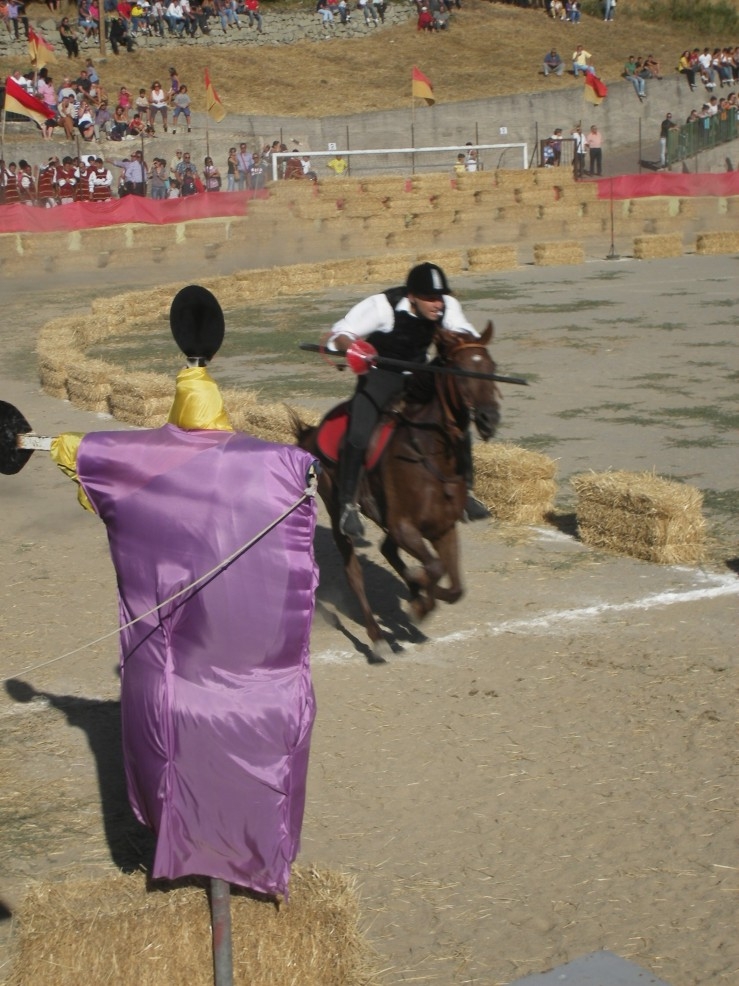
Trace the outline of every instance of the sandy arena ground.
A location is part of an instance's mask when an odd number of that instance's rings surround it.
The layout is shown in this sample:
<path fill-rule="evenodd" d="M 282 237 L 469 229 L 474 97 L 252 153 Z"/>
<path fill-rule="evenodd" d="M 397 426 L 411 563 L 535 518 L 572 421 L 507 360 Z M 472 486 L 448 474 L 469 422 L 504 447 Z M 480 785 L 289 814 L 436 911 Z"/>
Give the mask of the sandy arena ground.
<path fill-rule="evenodd" d="M 366 550 L 370 598 L 396 640 L 390 662 L 373 666 L 325 524 L 319 528 L 316 549 L 322 573 L 313 638 L 314 679 L 319 703 L 300 861 L 350 871 L 361 885 L 363 919 L 385 984 L 503 984 L 604 947 L 636 962 L 675 986 L 737 982 L 735 706 L 739 520 L 737 412 L 737 257 L 645 262 L 596 260 L 584 266 L 457 279 L 467 312 L 480 327 L 492 315 L 498 332 L 494 351 L 502 371 L 532 376 L 529 390 L 506 388 L 500 438 L 535 447 L 559 460 L 562 511 L 573 508 L 566 477 L 592 468 L 654 469 L 706 489 L 712 560 L 701 568 L 662 567 L 594 552 L 555 528 L 511 530 L 486 522 L 461 529 L 468 595 L 456 606 L 440 608 L 418 632 L 407 620 L 397 579 L 380 565 L 374 542 Z M 148 846 L 126 806 L 120 759 L 115 635 L 84 648 L 116 627 L 115 583 L 102 526 L 77 506 L 72 487 L 41 453 L 20 474 L 0 482 L 3 519 L 0 674 L 27 682 L 42 696 L 26 705 L 0 693 L 0 898 L 9 916 L 31 882 L 136 866 Z M 120 427 L 40 394 L 31 355 L 37 331 L 48 318 L 80 307 L 78 284 L 48 275 L 30 293 L 4 281 L 0 398 L 18 405 L 39 433 Z M 0 980 L 7 974 L 11 920 L 0 923 Z M 158 275 L 142 269 L 139 286 Z"/>

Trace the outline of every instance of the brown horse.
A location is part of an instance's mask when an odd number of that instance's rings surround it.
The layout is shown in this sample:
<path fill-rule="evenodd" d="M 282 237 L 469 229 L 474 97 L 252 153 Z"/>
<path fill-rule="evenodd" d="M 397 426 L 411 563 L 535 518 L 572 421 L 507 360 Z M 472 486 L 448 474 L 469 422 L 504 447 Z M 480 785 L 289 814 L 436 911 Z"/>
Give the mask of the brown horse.
<path fill-rule="evenodd" d="M 463 595 L 456 523 L 462 519 L 466 497 L 466 484 L 462 465 L 466 429 L 473 420 L 480 438 L 486 441 L 493 436 L 499 422 L 499 390 L 493 380 L 418 371 L 409 386 L 401 409 L 390 412 L 395 420 L 394 432 L 377 466 L 366 471 L 360 487 L 359 502 L 363 513 L 386 532 L 381 554 L 408 585 L 412 612 L 418 620 L 433 610 L 437 600 L 454 603 Z M 380 657 L 389 647 L 367 601 L 361 568 L 351 539 L 340 532 L 336 461 L 329 461 L 319 448 L 318 435 L 321 426 L 309 427 L 294 416 L 294 433 L 299 445 L 314 454 L 324 466 L 317 486 L 331 519 L 333 536 L 343 559 L 346 576 L 359 602 L 374 655 Z M 490 375 L 495 374 L 495 365 L 486 348 L 494 333 L 491 321 L 480 339 L 440 330 L 435 340 L 440 365 Z M 402 549 L 421 564 L 410 568 L 399 556 Z"/>

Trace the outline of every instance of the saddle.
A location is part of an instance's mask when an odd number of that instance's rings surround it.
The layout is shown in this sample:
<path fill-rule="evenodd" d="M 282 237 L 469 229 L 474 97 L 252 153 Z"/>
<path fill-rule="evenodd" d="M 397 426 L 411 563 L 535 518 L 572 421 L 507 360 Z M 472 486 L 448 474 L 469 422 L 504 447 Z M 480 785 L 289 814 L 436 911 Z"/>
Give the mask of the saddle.
<path fill-rule="evenodd" d="M 339 459 L 348 426 L 350 401 L 341 403 L 328 412 L 319 425 L 316 437 L 319 452 L 329 463 L 336 464 Z M 365 455 L 365 470 L 370 471 L 377 466 L 395 430 L 397 422 L 394 415 L 384 414 L 374 431 Z"/>

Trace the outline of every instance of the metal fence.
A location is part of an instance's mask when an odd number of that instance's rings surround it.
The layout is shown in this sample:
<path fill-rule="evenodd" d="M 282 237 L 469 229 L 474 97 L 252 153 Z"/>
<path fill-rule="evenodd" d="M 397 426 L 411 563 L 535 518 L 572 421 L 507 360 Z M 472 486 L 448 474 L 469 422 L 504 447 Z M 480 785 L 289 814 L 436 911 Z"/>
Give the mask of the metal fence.
<path fill-rule="evenodd" d="M 674 130 L 668 131 L 667 142 L 667 164 L 679 162 L 737 138 L 738 132 L 736 108 L 718 113 L 714 116 L 700 119 L 687 123 Z"/>

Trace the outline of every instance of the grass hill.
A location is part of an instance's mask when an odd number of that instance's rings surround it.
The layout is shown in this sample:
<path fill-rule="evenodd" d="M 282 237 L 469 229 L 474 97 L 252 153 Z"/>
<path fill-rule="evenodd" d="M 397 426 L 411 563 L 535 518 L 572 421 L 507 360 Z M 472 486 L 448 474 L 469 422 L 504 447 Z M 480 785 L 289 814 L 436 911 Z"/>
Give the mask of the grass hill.
<path fill-rule="evenodd" d="M 402 107 L 410 104 L 410 72 L 415 64 L 432 80 L 438 103 L 582 85 L 571 76 L 545 78 L 540 72 L 544 52 L 555 46 L 568 64 L 577 42 L 591 52 L 598 74 L 607 82 L 618 81 L 626 56 L 653 54 L 661 61 L 665 76 L 673 74 L 679 53 L 686 47 L 735 45 L 739 40 L 739 17 L 737 0 L 621 0 L 613 23 L 603 23 L 598 0 L 583 0 L 584 15 L 579 26 L 550 20 L 542 9 L 529 9 L 481 0 L 464 0 L 462 9 L 454 13 L 450 30 L 436 35 L 418 34 L 413 16 L 407 23 L 368 33 L 367 38 L 341 40 L 340 34 L 329 40 L 257 46 L 249 43 L 250 33 L 242 31 L 236 44 L 215 47 L 174 41 L 164 49 L 140 47 L 136 52 L 96 61 L 111 99 L 122 84 L 134 91 L 167 74 L 169 64 L 177 65 L 181 80 L 189 83 L 195 110 L 203 107 L 203 70 L 207 66 L 224 105 L 231 113 L 289 115 L 313 117 Z M 262 4 L 267 31 L 286 8 L 313 14 L 313 1 Z M 84 65 L 61 57 L 52 72 L 57 78 Z M 1 72 L 27 68 L 23 58 L 0 58 Z M 31 21 L 49 19 L 36 3 L 30 9 Z M 83 55 L 96 54 L 95 49 L 84 49 Z"/>

